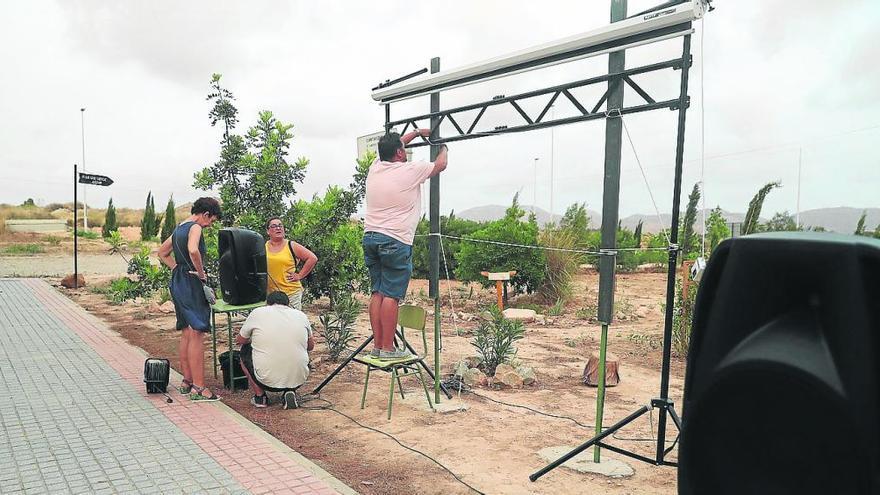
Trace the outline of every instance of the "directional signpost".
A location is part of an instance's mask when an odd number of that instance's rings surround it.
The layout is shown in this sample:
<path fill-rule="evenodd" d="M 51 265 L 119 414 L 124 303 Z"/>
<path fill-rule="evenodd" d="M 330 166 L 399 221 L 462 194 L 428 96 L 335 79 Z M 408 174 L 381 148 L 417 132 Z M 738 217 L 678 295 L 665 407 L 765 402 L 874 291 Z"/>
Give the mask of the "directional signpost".
<path fill-rule="evenodd" d="M 78 288 L 78 246 L 77 223 L 77 183 L 101 186 L 108 186 L 113 184 L 113 180 L 107 176 L 92 174 L 78 173 L 78 166 L 74 163 L 74 205 L 73 203 L 74 215 L 73 227 L 74 233 L 74 275 L 73 280 L 74 288 Z"/>
<path fill-rule="evenodd" d="M 81 173 L 80 172 L 78 182 L 84 184 L 96 185 L 101 186 L 107 186 L 112 185 L 114 181 L 108 177 L 101 175 Z"/>

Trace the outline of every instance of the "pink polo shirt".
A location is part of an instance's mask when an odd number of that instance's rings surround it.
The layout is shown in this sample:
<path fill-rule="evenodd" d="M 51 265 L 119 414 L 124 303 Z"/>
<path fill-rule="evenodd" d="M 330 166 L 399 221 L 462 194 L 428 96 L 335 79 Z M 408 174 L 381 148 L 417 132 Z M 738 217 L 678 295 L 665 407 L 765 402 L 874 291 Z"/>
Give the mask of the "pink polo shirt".
<path fill-rule="evenodd" d="M 412 246 L 416 228 L 421 215 L 421 194 L 420 185 L 428 179 L 435 165 L 431 162 L 386 162 L 377 159 L 370 167 L 366 183 L 366 199 L 365 230 L 384 234 Z"/>

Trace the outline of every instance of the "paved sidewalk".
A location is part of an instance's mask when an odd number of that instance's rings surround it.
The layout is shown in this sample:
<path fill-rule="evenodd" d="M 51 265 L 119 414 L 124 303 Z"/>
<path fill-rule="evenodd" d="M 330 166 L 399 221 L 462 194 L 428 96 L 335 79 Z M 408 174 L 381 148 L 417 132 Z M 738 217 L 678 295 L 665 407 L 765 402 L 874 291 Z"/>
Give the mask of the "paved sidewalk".
<path fill-rule="evenodd" d="M 161 395 L 147 395 L 142 380 L 145 355 L 42 280 L 0 279 L 0 378 L 0 490 L 1 494 L 38 493 L 267 493 L 352 494 L 352 490 L 221 403 L 195 404 L 171 391 L 174 402 L 168 405 Z"/>

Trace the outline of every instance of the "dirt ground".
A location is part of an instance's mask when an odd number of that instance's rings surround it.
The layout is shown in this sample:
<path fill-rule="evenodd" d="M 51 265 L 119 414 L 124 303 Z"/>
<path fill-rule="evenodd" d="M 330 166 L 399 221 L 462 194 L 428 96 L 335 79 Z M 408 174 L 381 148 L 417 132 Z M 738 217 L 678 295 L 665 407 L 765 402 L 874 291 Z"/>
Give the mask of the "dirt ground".
<path fill-rule="evenodd" d="M 425 399 L 415 380 L 404 382 L 408 400 L 395 399 L 392 421 L 385 420 L 389 379 L 385 373 L 372 373 L 365 410 L 359 408 L 365 372 L 361 366 L 349 365 L 321 392 L 321 400 L 305 404 L 312 409 L 282 410 L 277 399 L 269 409 L 255 410 L 249 403 L 250 393 L 221 391 L 222 382 L 211 374 L 210 343 L 205 350 L 209 381 L 224 397 L 224 401 L 256 424 L 317 463 L 362 494 L 398 493 L 402 486 L 417 494 L 473 493 L 440 467 L 379 434 L 361 427 L 336 412 L 318 407 L 329 404 L 365 425 L 387 432 L 408 446 L 428 454 L 483 493 L 508 494 L 610 493 L 615 494 L 670 494 L 676 491 L 676 469 L 643 464 L 603 450 L 602 456 L 624 460 L 636 471 L 632 477 L 615 479 L 558 468 L 532 484 L 527 476 L 547 464 L 536 454 L 543 448 L 562 445 L 575 446 L 593 436 L 593 431 L 563 419 L 552 418 L 514 407 L 501 405 L 468 393 L 456 395 L 451 402 L 467 404 L 468 411 L 442 414 L 427 412 Z M 535 368 L 538 383 L 517 390 L 477 388 L 478 393 L 500 401 L 527 406 L 592 425 L 596 415 L 596 389 L 582 385 L 581 376 L 589 354 L 598 348 L 600 326 L 582 318 L 594 312 L 599 276 L 591 271 L 576 276 L 576 297 L 567 303 L 564 313 L 542 324 L 528 324 L 525 338 L 518 343 L 518 362 Z M 609 331 L 609 351 L 620 359 L 621 384 L 607 391 L 604 418 L 607 427 L 659 394 L 662 321 L 665 275 L 661 273 L 619 274 L 616 321 Z M 156 356 L 169 357 L 176 368 L 178 335 L 174 328 L 174 316 L 148 310 L 148 303 L 112 305 L 93 288 L 112 277 L 95 277 L 91 287 L 74 291 L 62 290 L 78 303 L 102 319 L 133 344 Z M 441 281 L 444 373 L 451 372 L 449 364 L 475 354 L 469 335 L 475 323 L 462 320 L 493 300 L 493 293 L 474 285 L 474 289 Z M 655 445 L 652 439 L 656 418 L 645 416 L 616 435 L 612 444 L 653 458 Z M 307 308 L 320 340 L 312 356 L 315 368 L 303 390 L 312 391 L 336 366 L 327 361 L 317 316 L 328 305 L 321 299 Z M 670 396 L 680 406 L 683 386 L 684 360 L 673 357 Z M 432 310 L 425 280 L 413 280 L 408 301 Z M 365 311 L 357 323 L 358 343 L 370 333 Z M 218 351 L 227 349 L 225 332 L 218 332 Z M 511 301 L 514 306 L 533 302 L 526 296 Z M 452 305 L 459 316 L 453 322 Z"/>
<path fill-rule="evenodd" d="M 0 277 L 62 277 L 73 272 L 74 265 L 73 252 L 74 241 L 71 233 L 5 233 L 0 236 Z M 86 276 L 87 284 L 93 275 L 118 275 L 125 274 L 127 265 L 126 259 L 142 245 L 147 245 L 154 254 L 157 246 L 156 242 L 140 243 L 139 238 L 139 227 L 120 227 L 120 232 L 128 244 L 123 250 L 122 255 L 109 253 L 110 246 L 103 239 L 93 239 L 79 238 L 77 244 L 78 255 L 77 262 L 79 272 Z M 5 249 L 17 245 L 35 245 L 41 251 L 37 254 L 8 254 Z M 93 228 L 92 231 L 100 234 L 100 228 Z"/>

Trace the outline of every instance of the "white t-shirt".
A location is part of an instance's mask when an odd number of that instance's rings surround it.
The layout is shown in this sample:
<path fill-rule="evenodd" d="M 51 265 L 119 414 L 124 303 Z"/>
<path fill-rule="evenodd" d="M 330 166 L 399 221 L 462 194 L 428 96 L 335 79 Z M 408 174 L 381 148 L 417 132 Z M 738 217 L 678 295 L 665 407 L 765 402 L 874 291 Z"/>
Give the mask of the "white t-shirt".
<path fill-rule="evenodd" d="M 275 388 L 294 388 L 304 384 L 309 374 L 308 339 L 312 332 L 310 322 L 304 313 L 285 305 L 275 304 L 254 309 L 243 324 L 240 333 L 242 337 L 250 339 L 253 350 L 253 362 L 256 378 L 267 386 Z"/>
<path fill-rule="evenodd" d="M 415 232 L 421 213 L 421 192 L 420 185 L 428 179 L 435 165 L 429 162 L 386 162 L 377 159 L 370 167 L 366 182 L 366 210 L 364 222 L 364 230 L 384 234 L 412 246 Z"/>

